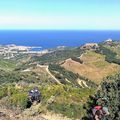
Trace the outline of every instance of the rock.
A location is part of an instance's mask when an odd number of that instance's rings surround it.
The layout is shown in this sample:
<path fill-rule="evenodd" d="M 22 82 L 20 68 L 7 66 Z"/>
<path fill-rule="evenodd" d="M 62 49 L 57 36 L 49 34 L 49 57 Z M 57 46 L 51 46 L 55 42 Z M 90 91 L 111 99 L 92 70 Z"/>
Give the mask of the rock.
<path fill-rule="evenodd" d="M 1 112 L 0 113 L 0 117 L 5 117 L 7 115 L 5 113 Z"/>
<path fill-rule="evenodd" d="M 0 120 L 10 120 L 10 116 L 9 116 L 2 112 L 0 112 Z"/>
<path fill-rule="evenodd" d="M 48 99 L 47 104 L 52 104 L 55 100 L 55 96 L 51 96 L 49 100 Z"/>
<path fill-rule="evenodd" d="M 31 106 L 31 108 L 27 109 L 23 112 L 23 115 L 32 116 L 34 116 L 40 114 L 42 111 L 41 103 Z"/>

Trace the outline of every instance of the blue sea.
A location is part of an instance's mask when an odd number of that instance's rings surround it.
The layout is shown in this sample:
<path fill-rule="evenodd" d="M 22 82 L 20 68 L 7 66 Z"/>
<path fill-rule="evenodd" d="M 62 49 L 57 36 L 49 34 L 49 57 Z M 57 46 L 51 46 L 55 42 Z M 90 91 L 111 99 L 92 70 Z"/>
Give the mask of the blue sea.
<path fill-rule="evenodd" d="M 43 49 L 54 48 L 58 46 L 67 46 L 71 47 L 83 45 L 83 44 L 91 42 L 95 42 L 97 43 L 106 40 L 110 38 L 114 40 L 120 40 L 120 31 L 114 31 L 110 30 L 102 31 L 102 30 L 100 31 L 96 30 L 98 31 L 92 30 L 93 31 L 83 30 L 84 31 L 80 30 L 0 30 L 0 44 L 5 45 L 12 44 L 28 46 L 41 46 L 42 48 Z"/>

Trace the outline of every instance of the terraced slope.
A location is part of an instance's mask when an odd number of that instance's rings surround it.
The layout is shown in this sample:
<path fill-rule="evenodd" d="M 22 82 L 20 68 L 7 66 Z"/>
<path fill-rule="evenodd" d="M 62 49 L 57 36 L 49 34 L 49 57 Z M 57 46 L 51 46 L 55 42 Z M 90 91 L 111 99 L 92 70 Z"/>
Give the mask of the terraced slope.
<path fill-rule="evenodd" d="M 82 64 L 71 59 L 67 59 L 64 64 L 61 65 L 66 69 L 71 71 L 75 73 L 77 73 L 82 76 L 84 76 L 88 78 L 98 84 L 102 81 L 103 78 L 109 75 L 117 73 L 120 71 L 120 66 L 116 64 L 107 62 L 106 60 L 105 62 L 105 56 L 101 54 L 96 53 L 93 51 L 87 51 L 86 53 L 82 55 L 81 59 L 83 62 Z"/>

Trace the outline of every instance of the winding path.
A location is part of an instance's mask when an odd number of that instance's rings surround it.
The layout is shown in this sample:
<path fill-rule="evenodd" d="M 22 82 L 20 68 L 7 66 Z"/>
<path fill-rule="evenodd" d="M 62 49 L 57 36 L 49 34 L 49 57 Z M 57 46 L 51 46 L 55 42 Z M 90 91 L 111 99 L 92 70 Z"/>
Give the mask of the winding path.
<path fill-rule="evenodd" d="M 38 67 L 45 68 L 48 74 L 59 84 L 61 84 L 59 80 L 57 78 L 56 79 L 54 75 L 52 75 L 52 74 L 49 70 L 48 68 L 50 67 L 46 65 L 43 65 L 37 64 Z"/>

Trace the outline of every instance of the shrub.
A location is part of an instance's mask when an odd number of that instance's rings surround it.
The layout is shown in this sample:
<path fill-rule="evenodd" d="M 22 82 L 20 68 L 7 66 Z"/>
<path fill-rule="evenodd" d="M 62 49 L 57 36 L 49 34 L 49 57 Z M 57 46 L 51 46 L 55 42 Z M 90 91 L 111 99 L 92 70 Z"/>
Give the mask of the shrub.
<path fill-rule="evenodd" d="M 61 104 L 55 103 L 53 104 L 48 106 L 48 109 L 51 110 L 52 110 L 57 113 L 61 113 L 61 114 L 70 118 L 82 118 L 80 117 L 84 116 L 85 112 L 84 114 L 85 110 L 84 112 L 83 107 L 81 104 L 72 104 L 74 103 L 68 104 L 63 104 L 65 103 Z"/>
<path fill-rule="evenodd" d="M 19 94 L 21 93 L 16 93 L 18 94 L 13 94 L 10 98 L 9 100 L 12 107 L 18 107 L 22 109 L 25 109 L 27 106 L 28 101 L 28 97 L 27 94 L 23 93 Z"/>
<path fill-rule="evenodd" d="M 4 90 L 1 89 L 0 92 L 0 99 L 6 96 L 6 92 L 5 94 Z"/>
<path fill-rule="evenodd" d="M 108 76 L 101 85 L 101 89 L 98 91 L 97 92 L 95 95 L 95 97 L 96 99 L 101 98 L 107 98 L 107 102 L 103 104 L 104 107 L 104 105 L 108 107 L 110 114 L 109 116 L 105 116 L 104 120 L 119 120 L 120 118 L 120 110 L 119 112 L 120 108 L 120 87 L 119 89 L 120 83 L 120 74 L 117 74 L 113 76 Z M 91 108 L 96 105 L 96 100 L 92 98 L 89 99 L 86 109 L 87 107 L 88 115 L 90 112 L 90 108 Z M 89 116 L 88 117 L 90 120 Z"/>

